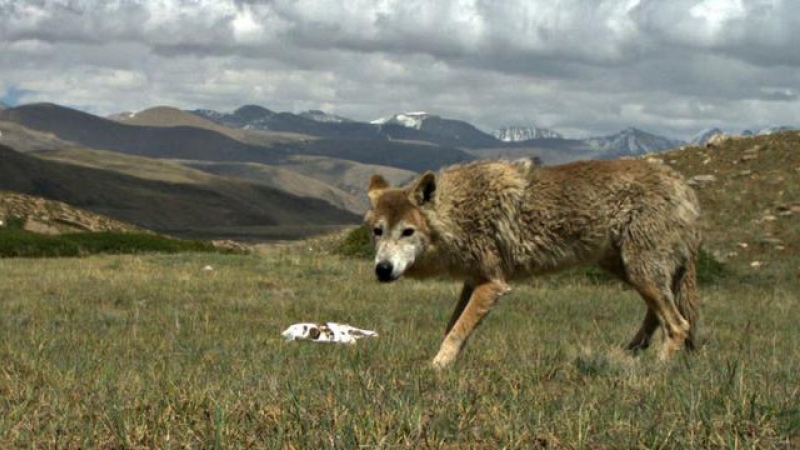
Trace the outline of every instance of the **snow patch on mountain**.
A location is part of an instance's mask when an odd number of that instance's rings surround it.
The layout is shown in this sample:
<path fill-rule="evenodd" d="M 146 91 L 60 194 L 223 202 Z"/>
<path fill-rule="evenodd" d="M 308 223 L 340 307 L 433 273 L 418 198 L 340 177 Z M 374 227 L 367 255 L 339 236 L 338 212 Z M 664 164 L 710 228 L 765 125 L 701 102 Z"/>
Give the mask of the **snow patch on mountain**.
<path fill-rule="evenodd" d="M 691 144 L 700 146 L 704 145 L 717 135 L 724 135 L 724 132 L 718 128 L 707 128 L 697 133 L 690 141 Z"/>
<path fill-rule="evenodd" d="M 589 147 L 598 152 L 601 158 L 609 159 L 625 156 L 637 156 L 649 153 L 675 148 L 683 144 L 681 141 L 671 139 L 651 134 L 635 128 L 628 128 L 616 134 L 608 136 L 591 138 L 583 140 Z"/>
<path fill-rule="evenodd" d="M 319 122 L 328 123 L 343 123 L 354 122 L 353 120 L 342 116 L 327 113 L 321 110 L 311 110 L 300 113 L 299 116 L 312 120 Z"/>
<path fill-rule="evenodd" d="M 499 140 L 505 142 L 517 142 L 535 139 L 563 139 L 563 136 L 559 133 L 549 129 L 532 126 L 509 126 L 494 131 L 493 136 Z"/>
<path fill-rule="evenodd" d="M 416 112 L 410 112 L 398 114 L 388 117 L 381 118 L 371 121 L 370 123 L 375 125 L 392 124 L 397 124 L 402 125 L 408 128 L 421 129 L 423 122 L 428 118 L 433 116 L 423 111 L 418 111 Z"/>

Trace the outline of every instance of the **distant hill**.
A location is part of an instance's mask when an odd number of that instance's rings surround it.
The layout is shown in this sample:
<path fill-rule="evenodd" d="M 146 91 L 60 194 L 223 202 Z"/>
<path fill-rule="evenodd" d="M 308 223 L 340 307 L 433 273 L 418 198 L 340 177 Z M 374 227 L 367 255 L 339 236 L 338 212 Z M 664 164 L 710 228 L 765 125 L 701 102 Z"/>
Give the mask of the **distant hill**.
<path fill-rule="evenodd" d="M 56 149 L 72 147 L 77 146 L 78 144 L 58 138 L 54 133 L 33 130 L 11 121 L 0 120 L 0 144 L 11 147 L 23 152 L 30 151 Z"/>
<path fill-rule="evenodd" d="M 420 135 L 409 134 L 408 138 L 426 140 L 445 145 L 475 148 L 488 147 L 498 145 L 498 140 L 493 136 L 481 131 L 474 126 L 464 121 L 444 118 L 424 112 L 409 112 L 375 120 L 370 123 L 382 127 L 394 125 L 399 125 L 409 129 L 421 131 Z"/>
<path fill-rule="evenodd" d="M 310 110 L 298 114 L 302 117 L 320 122 L 332 122 L 337 123 L 354 122 L 356 121 L 345 117 L 334 114 L 330 114 L 320 110 Z"/>
<path fill-rule="evenodd" d="M 53 104 L 33 104 L 0 111 L 0 120 L 12 121 L 38 131 L 51 133 L 61 139 L 71 141 L 90 148 L 110 150 L 135 155 L 158 158 L 233 162 L 254 162 L 268 164 L 281 164 L 288 156 L 303 154 L 347 159 L 368 164 L 388 165 L 417 171 L 472 159 L 470 155 L 458 149 L 425 144 L 396 141 L 363 139 L 306 139 L 271 142 L 269 146 L 248 144 L 218 132 L 192 126 L 165 127 L 128 125 Z M 252 117 L 261 111 L 255 107 L 236 110 L 241 117 Z M 310 121 L 322 125 L 327 124 Z"/>
<path fill-rule="evenodd" d="M 253 182 L 266 185 L 294 195 L 305 197 L 321 199 L 337 207 L 362 215 L 366 210 L 365 202 L 358 200 L 360 196 L 346 192 L 333 185 L 280 166 L 273 166 L 256 163 L 235 163 L 176 160 L 180 164 L 215 175 L 249 180 Z"/>
<path fill-rule="evenodd" d="M 614 159 L 625 156 L 625 157 L 636 156 L 654 152 L 677 148 L 684 142 L 659 136 L 634 128 L 629 128 L 612 135 L 601 137 L 590 138 L 583 141 L 591 148 L 598 153 L 598 158 L 605 159 Z"/>
<path fill-rule="evenodd" d="M 216 132 L 192 127 L 153 127 L 126 125 L 72 109 L 52 104 L 31 104 L 0 111 L 0 119 L 16 122 L 28 128 L 51 133 L 62 139 L 72 141 L 91 148 L 112 150 L 135 155 L 163 158 L 273 162 L 279 160 L 285 154 L 279 150 L 245 144 Z"/>
<path fill-rule="evenodd" d="M 174 183 L 145 179 L 121 173 L 45 160 L 17 152 L 7 146 L 0 146 L 0 190 L 8 190 L 57 200 L 147 228 L 161 231 L 195 229 L 230 226 L 252 226 L 355 223 L 361 217 L 334 207 L 323 201 L 294 196 L 263 185 L 216 178 L 204 184 L 178 182 Z"/>
<path fill-rule="evenodd" d="M 304 155 L 289 157 L 282 167 L 320 180 L 337 187 L 357 197 L 363 207 L 368 206 L 366 192 L 370 177 L 374 174 L 380 174 L 385 177 L 387 181 L 396 186 L 406 183 L 416 176 L 417 172 L 387 166 L 364 164 L 341 159 Z"/>
<path fill-rule="evenodd" d="M 193 127 L 216 132 L 246 144 L 266 146 L 281 142 L 288 142 L 312 138 L 308 136 L 289 133 L 267 132 L 228 127 L 190 112 L 167 106 L 160 106 L 133 113 L 117 114 L 108 118 L 127 125 L 159 127 Z"/>

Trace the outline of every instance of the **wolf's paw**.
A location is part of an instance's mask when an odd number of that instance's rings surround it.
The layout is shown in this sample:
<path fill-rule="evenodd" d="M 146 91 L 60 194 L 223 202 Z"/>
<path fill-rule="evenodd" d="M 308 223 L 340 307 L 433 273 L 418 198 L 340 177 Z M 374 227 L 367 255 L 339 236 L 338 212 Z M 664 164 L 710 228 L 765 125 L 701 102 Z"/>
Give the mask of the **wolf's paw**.
<path fill-rule="evenodd" d="M 457 347 L 455 350 L 451 345 L 444 344 L 431 363 L 431 365 L 434 369 L 441 370 L 446 368 L 452 365 L 455 360 L 458 353 Z"/>

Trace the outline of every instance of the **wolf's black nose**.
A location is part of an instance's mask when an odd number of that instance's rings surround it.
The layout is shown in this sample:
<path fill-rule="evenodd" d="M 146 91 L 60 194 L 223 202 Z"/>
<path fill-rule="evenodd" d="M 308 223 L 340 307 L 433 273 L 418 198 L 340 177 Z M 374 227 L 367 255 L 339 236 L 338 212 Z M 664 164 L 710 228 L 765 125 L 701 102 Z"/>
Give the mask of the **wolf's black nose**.
<path fill-rule="evenodd" d="M 375 267 L 375 271 L 379 281 L 384 282 L 392 281 L 392 274 L 393 268 L 392 264 L 388 261 L 380 261 Z"/>

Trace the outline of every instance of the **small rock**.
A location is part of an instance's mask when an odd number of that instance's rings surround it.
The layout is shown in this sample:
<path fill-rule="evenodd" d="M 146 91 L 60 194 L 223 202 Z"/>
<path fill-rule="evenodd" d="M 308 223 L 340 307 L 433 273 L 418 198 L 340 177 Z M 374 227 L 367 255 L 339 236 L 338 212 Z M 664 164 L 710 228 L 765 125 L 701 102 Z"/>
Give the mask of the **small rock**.
<path fill-rule="evenodd" d="M 789 211 L 796 214 L 800 214 L 800 205 L 794 205 L 789 208 Z"/>
<path fill-rule="evenodd" d="M 773 237 L 765 237 L 761 239 L 760 238 L 760 243 L 764 244 L 775 245 L 779 245 L 784 243 L 781 239 Z"/>
<path fill-rule="evenodd" d="M 212 271 L 215 269 L 210 265 L 205 265 L 202 270 L 205 271 Z"/>
<path fill-rule="evenodd" d="M 758 153 L 762 148 L 763 147 L 759 145 L 755 145 L 755 146 L 749 148 L 744 151 L 745 154 L 751 154 Z"/>
<path fill-rule="evenodd" d="M 747 170 L 743 170 L 738 172 L 737 175 L 741 177 L 744 177 L 749 176 L 753 173 L 751 169 L 750 171 L 749 169 Z"/>
<path fill-rule="evenodd" d="M 757 159 L 757 155 L 755 154 L 745 154 L 739 159 L 743 162 Z"/>
<path fill-rule="evenodd" d="M 762 261 L 755 260 L 757 261 L 751 261 L 750 266 L 753 268 L 759 268 L 764 266 L 766 264 Z"/>
<path fill-rule="evenodd" d="M 777 219 L 777 217 L 773 215 L 767 215 L 763 217 L 762 217 L 761 221 L 767 222 L 776 221 Z"/>
<path fill-rule="evenodd" d="M 716 182 L 717 180 L 716 176 L 709 174 L 704 175 L 696 175 L 690 178 L 687 182 L 689 185 L 697 186 L 708 183 Z"/>
<path fill-rule="evenodd" d="M 740 242 L 736 245 L 739 247 L 744 249 L 748 248 L 748 244 L 744 242 Z"/>

